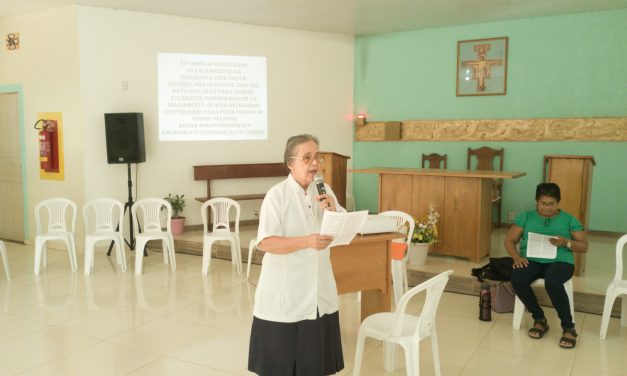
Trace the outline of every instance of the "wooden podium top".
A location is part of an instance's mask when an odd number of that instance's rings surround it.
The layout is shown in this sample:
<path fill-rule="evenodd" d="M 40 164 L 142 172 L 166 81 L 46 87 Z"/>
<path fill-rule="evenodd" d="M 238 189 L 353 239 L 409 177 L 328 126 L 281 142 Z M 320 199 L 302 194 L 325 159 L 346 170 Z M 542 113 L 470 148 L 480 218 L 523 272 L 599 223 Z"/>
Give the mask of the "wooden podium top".
<path fill-rule="evenodd" d="M 544 156 L 545 164 L 548 159 L 554 158 L 561 159 L 590 159 L 593 165 L 596 165 L 595 161 L 593 156 L 588 156 L 568 155 L 546 155 Z"/>
<path fill-rule="evenodd" d="M 499 179 L 511 179 L 520 177 L 526 175 L 526 173 L 522 172 L 493 171 L 481 170 L 460 170 L 430 169 L 403 168 L 381 167 L 372 167 L 374 168 L 358 169 L 353 169 L 349 172 L 360 173 L 393 174 L 404 175 L 429 176 L 459 177 L 476 178 Z"/>
<path fill-rule="evenodd" d="M 357 234 L 353 239 L 350 244 L 358 244 L 367 242 L 387 240 L 397 239 L 401 238 L 405 239 L 407 235 L 399 232 L 385 232 L 387 233 L 363 234 Z"/>

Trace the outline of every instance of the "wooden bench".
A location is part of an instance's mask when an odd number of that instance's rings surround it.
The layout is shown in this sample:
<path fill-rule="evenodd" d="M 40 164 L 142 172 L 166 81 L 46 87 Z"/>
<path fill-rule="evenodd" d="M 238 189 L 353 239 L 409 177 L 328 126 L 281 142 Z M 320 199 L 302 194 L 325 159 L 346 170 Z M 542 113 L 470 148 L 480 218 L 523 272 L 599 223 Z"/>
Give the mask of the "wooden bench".
<path fill-rule="evenodd" d="M 216 197 L 211 195 L 211 181 L 221 179 L 259 178 L 260 177 L 287 177 L 289 171 L 283 163 L 263 163 L 259 164 L 241 164 L 219 165 L 208 165 L 194 166 L 194 181 L 205 180 L 207 183 L 207 192 L 206 196 L 196 198 L 197 201 L 204 202 L 211 198 Z M 257 194 L 231 195 L 221 195 L 218 197 L 227 197 L 237 201 L 263 199 L 266 193 L 259 193 Z"/>

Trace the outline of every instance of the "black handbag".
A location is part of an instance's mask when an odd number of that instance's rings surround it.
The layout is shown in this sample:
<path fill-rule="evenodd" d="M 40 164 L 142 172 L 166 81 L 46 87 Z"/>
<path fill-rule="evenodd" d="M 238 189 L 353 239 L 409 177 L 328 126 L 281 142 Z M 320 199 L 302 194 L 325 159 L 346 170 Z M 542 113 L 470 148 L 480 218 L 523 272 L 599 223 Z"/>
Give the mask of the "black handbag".
<path fill-rule="evenodd" d="M 471 274 L 477 278 L 481 283 L 486 279 L 496 281 L 510 281 L 513 268 L 513 258 L 509 257 L 503 257 L 501 258 L 489 258 L 489 263 L 484 266 L 480 268 L 476 268 L 472 269 Z"/>

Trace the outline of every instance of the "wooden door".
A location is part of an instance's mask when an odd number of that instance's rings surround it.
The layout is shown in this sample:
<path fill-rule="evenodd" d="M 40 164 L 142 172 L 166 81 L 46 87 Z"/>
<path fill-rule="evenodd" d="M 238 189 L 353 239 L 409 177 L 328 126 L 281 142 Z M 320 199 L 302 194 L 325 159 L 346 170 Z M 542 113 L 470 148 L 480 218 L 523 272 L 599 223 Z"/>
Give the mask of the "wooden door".
<path fill-rule="evenodd" d="M 380 174 L 379 201 L 379 212 L 394 210 L 398 210 L 407 213 L 412 213 L 412 183 L 413 177 L 410 175 L 388 174 Z"/>
<path fill-rule="evenodd" d="M 560 208 L 565 211 L 574 216 L 587 228 L 588 224 L 590 190 L 592 178 L 592 169 L 590 159 L 564 158 L 550 158 L 548 162 L 549 164 L 549 174 L 547 182 L 557 183 L 560 187 L 561 195 Z"/>
<path fill-rule="evenodd" d="M 443 245 L 450 254 L 466 258 L 475 263 L 480 262 L 482 258 L 490 253 L 491 243 L 492 208 L 492 179 L 448 177 L 445 182 L 446 206 L 443 226 L 446 226 L 447 236 Z"/>
<path fill-rule="evenodd" d="M 16 93 L 0 94 L 0 238 L 23 242 L 24 240 L 22 174 L 21 151 L 19 135 L 19 99 Z"/>
<path fill-rule="evenodd" d="M 544 168 L 546 169 L 548 163 L 548 177 L 545 171 L 545 181 L 556 183 L 560 188 L 561 194 L 560 209 L 574 216 L 583 224 L 585 229 L 588 230 L 589 222 L 589 216 L 592 176 L 592 170 L 595 162 L 592 156 L 546 155 L 545 162 Z M 574 253 L 575 269 L 574 274 L 578 276 L 585 271 L 586 263 L 586 253 Z"/>
<path fill-rule="evenodd" d="M 474 259 L 474 255 L 469 255 L 469 249 L 475 249 L 480 235 L 478 230 L 480 222 L 477 215 L 480 211 L 480 201 L 478 194 L 481 189 L 481 179 L 475 179 L 452 177 L 446 177 L 444 188 L 444 194 L 446 199 L 443 214 L 441 215 L 442 223 L 442 232 L 446 233 L 441 245 L 446 251 L 448 255 L 463 257 Z"/>

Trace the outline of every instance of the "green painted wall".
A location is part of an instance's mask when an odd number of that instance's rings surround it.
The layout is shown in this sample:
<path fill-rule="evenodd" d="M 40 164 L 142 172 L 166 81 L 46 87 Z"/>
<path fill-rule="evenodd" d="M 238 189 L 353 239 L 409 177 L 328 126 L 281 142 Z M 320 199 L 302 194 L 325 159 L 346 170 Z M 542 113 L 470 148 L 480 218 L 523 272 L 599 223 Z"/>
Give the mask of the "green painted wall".
<path fill-rule="evenodd" d="M 436 119 L 501 119 L 627 116 L 627 9 L 622 10 L 537 18 L 357 37 L 355 51 L 355 111 L 368 113 L 368 121 Z M 505 170 L 527 172 L 527 177 L 506 181 L 504 187 L 503 220 L 510 209 L 519 212 L 533 207 L 535 185 L 541 181 L 543 154 L 593 155 L 597 163 L 593 175 L 590 228 L 596 230 L 627 232 L 627 142 L 594 142 L 354 142 L 353 168 L 381 166 L 420 167 L 420 154 L 435 152 L 448 154 L 448 169 L 465 169 L 467 147 L 489 146 L 505 148 Z M 507 96 L 455 97 L 456 51 L 457 40 L 509 36 Z M 375 175 L 353 174 L 353 186 L 357 208 L 377 211 L 377 187 Z"/>

